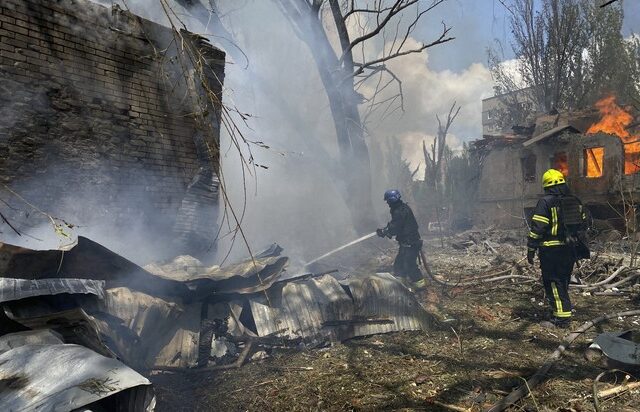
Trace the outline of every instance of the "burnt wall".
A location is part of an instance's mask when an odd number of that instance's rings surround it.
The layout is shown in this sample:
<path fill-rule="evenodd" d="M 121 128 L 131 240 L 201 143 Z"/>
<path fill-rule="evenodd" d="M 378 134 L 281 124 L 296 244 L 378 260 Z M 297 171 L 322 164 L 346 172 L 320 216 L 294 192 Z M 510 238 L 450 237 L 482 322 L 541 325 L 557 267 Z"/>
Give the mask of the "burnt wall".
<path fill-rule="evenodd" d="M 492 149 L 486 156 L 482 162 L 478 187 L 477 197 L 473 215 L 473 224 L 482 227 L 496 226 L 501 227 L 519 227 L 523 225 L 522 215 L 523 207 L 523 194 L 525 190 L 525 183 L 522 177 L 520 150 L 519 146 L 509 146 Z"/>
<path fill-rule="evenodd" d="M 566 154 L 568 172 L 567 181 L 573 193 L 578 196 L 597 218 L 604 218 L 608 215 L 602 210 L 608 210 L 609 214 L 618 214 L 609 204 L 620 204 L 620 178 L 626 183 L 625 190 L 638 191 L 637 187 L 626 181 L 638 182 L 637 175 L 622 177 L 624 152 L 621 141 L 616 137 L 604 134 L 586 135 L 571 133 L 564 133 L 525 148 L 520 145 L 513 145 L 492 150 L 485 157 L 480 176 L 477 206 L 474 215 L 474 223 L 481 226 L 520 227 L 524 225 L 523 217 L 534 208 L 543 191 L 541 179 L 544 172 L 553 166 L 553 159 L 558 152 Z M 599 177 L 586 177 L 583 172 L 584 164 L 585 148 L 604 147 L 603 174 Z M 529 169 L 523 164 L 526 158 L 533 159 Z"/>
<path fill-rule="evenodd" d="M 188 86 L 174 41 L 175 32 L 116 8 L 110 9 L 86 1 L 68 0 L 3 0 L 0 4 L 0 194 L 5 203 L 0 208 L 24 232 L 46 222 L 34 207 L 80 226 L 80 230 L 120 251 L 131 251 L 130 247 L 143 248 L 141 242 L 161 255 L 171 254 L 171 239 L 189 237 L 184 232 L 195 228 L 194 221 L 210 223 L 209 233 L 215 234 L 215 210 L 218 182 L 214 175 L 219 160 L 217 151 L 202 152 L 199 146 L 218 147 L 220 104 L 208 110 L 212 128 L 205 127 L 192 116 L 199 110 L 186 95 Z M 224 54 L 200 39 L 195 46 L 206 53 L 208 86 L 220 97 L 224 72 Z M 204 169 L 206 182 L 186 196 L 194 181 L 201 181 Z M 198 215 L 202 205 L 208 211 L 205 219 Z M 4 224 L 0 228 L 3 237 L 11 232 Z M 19 194 L 33 206 L 28 206 L 11 191 Z"/>

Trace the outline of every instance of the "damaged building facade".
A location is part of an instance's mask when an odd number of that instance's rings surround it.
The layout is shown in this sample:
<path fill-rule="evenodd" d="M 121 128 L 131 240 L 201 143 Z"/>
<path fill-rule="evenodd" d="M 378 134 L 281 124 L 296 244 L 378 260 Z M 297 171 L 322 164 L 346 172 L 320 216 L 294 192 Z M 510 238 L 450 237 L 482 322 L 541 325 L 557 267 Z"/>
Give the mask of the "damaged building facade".
<path fill-rule="evenodd" d="M 2 212 L 18 231 L 39 237 L 38 226 L 49 224 L 46 214 L 60 218 L 121 251 L 136 245 L 127 244 L 125 239 L 144 239 L 159 255 L 187 253 L 198 255 L 210 250 L 216 231 L 218 196 L 219 131 L 225 55 L 201 38 L 184 31 L 177 31 L 140 18 L 116 7 L 108 8 L 83 0 L 4 0 L 0 5 L 0 169 Z M 13 231 L 3 224 L 2 232 L 9 236 Z"/>
<path fill-rule="evenodd" d="M 600 229 L 636 230 L 636 211 L 634 198 L 640 189 L 640 161 L 638 146 L 639 135 L 638 124 L 630 110 L 618 106 L 612 97 L 602 100 L 596 109 L 575 113 L 562 113 L 538 116 L 534 124 L 528 127 L 514 127 L 511 133 L 488 135 L 474 143 L 474 152 L 480 160 L 480 167 L 474 223 L 483 226 L 522 227 L 524 218 L 528 218 L 542 193 L 541 175 L 549 168 L 556 168 L 564 173 L 573 193 L 580 197 L 589 210 L 595 222 L 605 225 Z"/>

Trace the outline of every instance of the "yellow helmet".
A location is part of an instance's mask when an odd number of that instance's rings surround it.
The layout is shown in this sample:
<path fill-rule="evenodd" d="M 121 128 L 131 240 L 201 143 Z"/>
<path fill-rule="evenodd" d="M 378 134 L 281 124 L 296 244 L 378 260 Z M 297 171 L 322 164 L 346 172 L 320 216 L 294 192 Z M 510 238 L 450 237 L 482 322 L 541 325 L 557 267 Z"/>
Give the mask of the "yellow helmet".
<path fill-rule="evenodd" d="M 546 188 L 565 183 L 565 178 L 563 174 L 559 171 L 555 169 L 549 169 L 544 173 L 542 178 L 543 188 Z"/>

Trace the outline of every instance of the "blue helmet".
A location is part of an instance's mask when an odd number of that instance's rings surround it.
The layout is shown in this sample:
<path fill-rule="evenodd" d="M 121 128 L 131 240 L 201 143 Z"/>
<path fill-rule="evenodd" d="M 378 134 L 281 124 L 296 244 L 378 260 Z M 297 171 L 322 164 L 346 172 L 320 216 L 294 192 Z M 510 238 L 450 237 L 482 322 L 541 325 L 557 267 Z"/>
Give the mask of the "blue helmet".
<path fill-rule="evenodd" d="M 395 189 L 390 189 L 392 190 L 387 190 L 384 194 L 384 200 L 389 203 L 395 203 L 401 200 L 401 195 L 399 191 Z"/>

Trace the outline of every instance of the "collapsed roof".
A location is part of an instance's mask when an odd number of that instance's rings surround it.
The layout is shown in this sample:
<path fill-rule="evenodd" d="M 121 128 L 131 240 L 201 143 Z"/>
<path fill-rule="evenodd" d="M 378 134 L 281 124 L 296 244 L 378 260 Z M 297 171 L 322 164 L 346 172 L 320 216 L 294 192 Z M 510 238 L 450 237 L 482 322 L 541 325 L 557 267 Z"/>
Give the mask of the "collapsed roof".
<path fill-rule="evenodd" d="M 144 372 L 201 367 L 217 368 L 238 360 L 238 354 L 220 353 L 220 345 L 238 345 L 246 354 L 255 346 L 315 346 L 360 336 L 396 331 L 428 328 L 430 318 L 411 292 L 397 279 L 386 273 L 338 279 L 332 275 L 286 274 L 287 257 L 280 256 L 282 249 L 275 244 L 249 259 L 224 267 L 206 266 L 191 256 L 181 256 L 166 264 L 153 264 L 143 268 L 89 239 L 79 236 L 77 245 L 69 250 L 32 250 L 0 243 L 0 316 L 4 320 L 0 329 L 0 352 L 12 353 L 30 365 L 28 382 L 40 382 L 42 396 L 27 404 L 24 390 L 30 386 L 19 385 L 11 391 L 0 391 L 0 402 L 12 402 L 17 405 L 43 405 L 53 410 L 61 399 L 74 407 L 59 410 L 69 410 L 95 402 L 121 402 L 125 411 L 152 411 L 154 403 L 146 378 L 134 371 Z M 68 375 L 64 389 L 53 382 L 71 364 L 76 370 Z M 0 373 L 13 377 L 17 363 L 0 363 Z M 34 364 L 44 357 L 70 359 L 72 363 L 61 363 L 56 360 Z M 98 397 L 87 395 L 88 381 L 95 385 Z M 113 380 L 119 384 L 108 385 Z"/>

